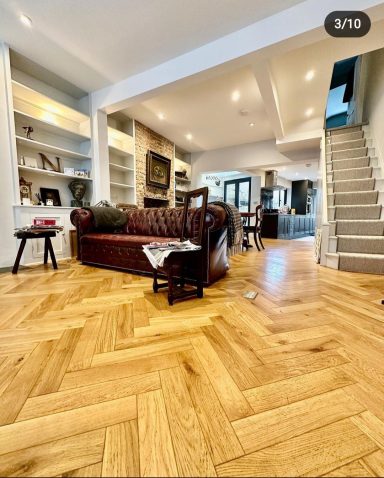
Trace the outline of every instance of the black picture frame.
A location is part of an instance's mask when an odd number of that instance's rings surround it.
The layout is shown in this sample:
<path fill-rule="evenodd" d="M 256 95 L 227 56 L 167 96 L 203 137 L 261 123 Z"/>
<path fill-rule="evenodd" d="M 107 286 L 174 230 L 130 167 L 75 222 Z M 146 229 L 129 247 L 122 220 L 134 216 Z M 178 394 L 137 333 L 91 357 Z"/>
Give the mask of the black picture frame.
<path fill-rule="evenodd" d="M 45 188 L 40 188 L 41 199 L 42 199 L 43 204 L 46 204 L 46 200 L 48 199 L 52 199 L 53 201 L 53 205 L 56 206 L 61 206 L 61 202 L 59 190 L 55 189 Z"/>
<path fill-rule="evenodd" d="M 163 189 L 169 189 L 170 185 L 171 160 L 155 152 L 148 150 L 147 154 L 146 165 L 147 166 L 146 183 L 147 185 Z"/>

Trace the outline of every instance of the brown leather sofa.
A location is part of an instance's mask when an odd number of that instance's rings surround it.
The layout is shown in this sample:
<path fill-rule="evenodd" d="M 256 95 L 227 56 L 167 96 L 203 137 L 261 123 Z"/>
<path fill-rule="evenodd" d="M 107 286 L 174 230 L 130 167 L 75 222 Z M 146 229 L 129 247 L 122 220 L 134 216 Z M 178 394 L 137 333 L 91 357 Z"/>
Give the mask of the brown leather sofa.
<path fill-rule="evenodd" d="M 96 229 L 92 212 L 85 209 L 76 209 L 71 212 L 71 222 L 77 228 L 78 246 L 78 259 L 87 264 L 114 268 L 134 273 L 147 274 L 152 272 L 151 266 L 141 246 L 154 241 L 163 242 L 179 238 L 181 234 L 181 219 L 184 208 L 146 208 L 123 211 L 127 216 L 127 223 L 121 230 L 105 230 Z M 225 275 L 228 268 L 227 251 L 227 218 L 225 210 L 219 206 L 213 205 L 208 205 L 206 220 L 207 227 L 204 256 L 206 274 L 204 280 L 204 285 L 210 285 Z M 190 209 L 188 220 L 189 237 L 193 237 L 194 224 L 198 223 L 199 209 Z"/>

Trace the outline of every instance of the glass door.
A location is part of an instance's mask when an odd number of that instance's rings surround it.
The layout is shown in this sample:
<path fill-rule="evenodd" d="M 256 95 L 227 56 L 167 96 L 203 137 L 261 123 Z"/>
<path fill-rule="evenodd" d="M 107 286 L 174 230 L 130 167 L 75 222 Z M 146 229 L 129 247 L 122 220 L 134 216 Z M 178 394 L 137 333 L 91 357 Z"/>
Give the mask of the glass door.
<path fill-rule="evenodd" d="M 251 192 L 251 178 L 242 178 L 224 182 L 224 201 L 228 203 L 233 205 L 238 208 L 240 212 L 250 212 Z"/>

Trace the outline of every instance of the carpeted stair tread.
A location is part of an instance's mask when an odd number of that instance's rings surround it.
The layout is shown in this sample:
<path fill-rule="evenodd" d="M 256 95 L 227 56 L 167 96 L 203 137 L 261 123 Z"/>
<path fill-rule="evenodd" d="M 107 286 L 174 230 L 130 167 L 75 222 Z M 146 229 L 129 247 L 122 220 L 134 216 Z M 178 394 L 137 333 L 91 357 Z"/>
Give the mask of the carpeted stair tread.
<path fill-rule="evenodd" d="M 335 206 L 340 205 L 370 205 L 377 204 L 378 195 L 378 191 L 358 191 L 356 192 L 338 192 L 330 195 L 331 197 L 333 196 Z"/>
<path fill-rule="evenodd" d="M 349 220 L 358 219 L 380 219 L 381 213 L 381 205 L 373 204 L 375 205 L 339 205 L 335 206 L 335 216 L 333 217 L 337 220 L 340 219 L 351 219 Z"/>
<path fill-rule="evenodd" d="M 348 126 L 344 128 L 340 128 L 328 130 L 327 133 L 329 133 L 331 137 L 334 136 L 336 136 L 342 134 L 360 131 L 362 130 L 362 126 L 360 125 L 356 125 L 358 126 Z"/>
<path fill-rule="evenodd" d="M 344 179 L 344 180 L 357 179 L 367 179 L 372 177 L 373 168 L 371 167 L 365 167 L 363 168 L 356 168 L 339 170 L 333 171 L 333 181 L 336 181 Z"/>
<path fill-rule="evenodd" d="M 360 138 L 360 139 L 345 141 L 344 142 L 332 143 L 331 147 L 331 151 L 334 152 L 344 150 L 349 150 L 351 149 L 365 147 L 366 142 L 366 138 Z"/>
<path fill-rule="evenodd" d="M 343 220 L 329 221 L 335 223 L 335 227 L 336 235 L 353 235 L 357 236 L 361 235 L 376 236 L 380 236 L 384 235 L 384 220 L 366 220 Z"/>
<path fill-rule="evenodd" d="M 375 178 L 370 178 L 366 179 L 361 179 L 343 180 L 333 181 L 333 189 L 334 193 L 347 192 L 366 191 L 370 191 L 374 189 L 375 185 Z"/>
<path fill-rule="evenodd" d="M 339 252 L 339 269 L 341 270 L 353 272 L 359 272 L 377 274 L 384 274 L 384 255 L 380 254 L 349 253 L 345 252 Z"/>
<path fill-rule="evenodd" d="M 342 169 L 346 169 L 361 168 L 370 166 L 370 157 L 368 156 L 360 156 L 362 157 L 357 157 L 341 159 L 336 160 L 334 159 L 330 162 L 327 164 L 331 164 L 332 168 L 334 171 Z"/>
<path fill-rule="evenodd" d="M 358 139 L 360 139 L 364 137 L 364 131 L 360 130 L 361 131 L 357 131 L 348 133 L 344 133 L 337 135 L 332 136 L 330 137 L 332 145 L 340 142 L 343 143 L 347 141 L 352 141 Z"/>
<path fill-rule="evenodd" d="M 331 155 L 332 160 L 345 159 L 351 158 L 362 157 L 367 156 L 368 151 L 368 147 L 363 147 L 359 148 L 356 148 L 338 151 L 332 152 Z"/>
<path fill-rule="evenodd" d="M 340 252 L 356 253 L 369 254 L 384 254 L 384 236 L 380 236 L 342 235 L 338 235 L 337 251 Z"/>

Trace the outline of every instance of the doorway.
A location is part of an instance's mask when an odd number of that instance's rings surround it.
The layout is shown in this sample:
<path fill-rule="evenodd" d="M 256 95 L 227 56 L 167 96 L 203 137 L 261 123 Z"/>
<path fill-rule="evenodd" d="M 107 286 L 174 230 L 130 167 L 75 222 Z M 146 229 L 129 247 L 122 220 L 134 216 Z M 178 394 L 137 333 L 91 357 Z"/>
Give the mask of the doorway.
<path fill-rule="evenodd" d="M 250 212 L 251 194 L 251 177 L 247 178 L 243 178 L 226 181 L 224 183 L 224 201 L 235 206 L 241 212 Z"/>

